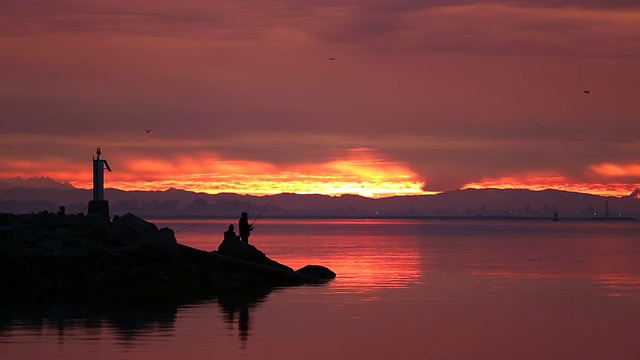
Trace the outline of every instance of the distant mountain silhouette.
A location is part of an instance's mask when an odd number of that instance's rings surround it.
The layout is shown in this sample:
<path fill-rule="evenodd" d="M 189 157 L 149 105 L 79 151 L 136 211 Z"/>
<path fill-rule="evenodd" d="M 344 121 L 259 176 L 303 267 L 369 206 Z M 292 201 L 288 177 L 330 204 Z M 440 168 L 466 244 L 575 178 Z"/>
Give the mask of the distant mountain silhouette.
<path fill-rule="evenodd" d="M 12 189 L 16 188 L 39 189 L 76 189 L 71 184 L 65 183 L 60 183 L 48 177 L 37 177 L 24 179 L 19 177 L 13 177 L 15 178 L 3 179 L 0 178 L 0 189 Z"/>
<path fill-rule="evenodd" d="M 130 212 L 146 218 L 163 217 L 206 217 L 237 218 L 242 211 L 250 212 L 253 218 L 271 201 L 261 217 L 340 217 L 359 218 L 382 217 L 501 217 L 552 218 L 557 211 L 559 218 L 603 218 L 607 200 L 611 218 L 628 217 L 640 218 L 640 192 L 636 191 L 629 196 L 620 198 L 607 198 L 593 195 L 553 190 L 536 191 L 526 190 L 473 189 L 449 191 L 438 195 L 406 196 L 374 199 L 353 195 L 338 196 L 283 194 L 262 197 L 227 193 L 212 195 L 175 189 L 163 191 L 124 191 L 113 189 L 105 189 L 105 199 L 109 201 L 111 215 L 122 215 Z M 92 190 L 77 189 L 68 184 L 59 184 L 48 188 L 0 186 L 0 195 L 5 194 L 0 200 L 0 212 L 29 213 L 44 211 L 57 211 L 61 205 L 65 206 L 68 213 L 86 212 L 88 202 L 92 197 Z M 52 184 L 53 179 L 41 178 L 30 183 Z"/>

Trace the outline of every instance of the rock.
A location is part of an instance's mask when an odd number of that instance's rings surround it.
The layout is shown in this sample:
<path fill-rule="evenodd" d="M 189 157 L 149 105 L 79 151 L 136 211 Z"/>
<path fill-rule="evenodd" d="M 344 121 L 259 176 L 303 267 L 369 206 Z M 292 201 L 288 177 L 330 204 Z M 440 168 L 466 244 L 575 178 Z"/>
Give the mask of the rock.
<path fill-rule="evenodd" d="M 114 223 L 112 225 L 112 231 L 118 243 L 125 245 L 136 245 L 146 237 L 151 237 L 158 230 L 156 226 L 130 213 L 127 213 L 121 217 Z"/>
<path fill-rule="evenodd" d="M 161 248 L 169 249 L 175 247 L 178 243 L 174 231 L 166 227 L 159 230 L 149 234 L 140 239 L 136 245 L 136 249 L 137 248 L 148 246 L 153 246 Z"/>
<path fill-rule="evenodd" d="M 279 263 L 269 258 L 261 251 L 252 245 L 241 241 L 225 240 L 219 245 L 218 250 L 220 254 L 255 263 L 293 271 L 293 269 L 285 265 Z"/>
<path fill-rule="evenodd" d="M 296 272 L 326 280 L 334 279 L 337 275 L 332 271 L 324 266 L 316 265 L 307 265 L 302 268 L 297 270 Z"/>
<path fill-rule="evenodd" d="M 171 229 L 166 227 L 160 229 L 154 233 L 150 236 L 143 238 L 141 242 L 140 241 L 140 246 L 154 246 L 158 247 L 167 248 L 175 247 L 177 244 L 174 231 Z"/>
<path fill-rule="evenodd" d="M 74 239 L 74 240 L 65 242 L 64 246 L 61 250 L 57 252 L 57 256 L 69 258 L 76 258 L 86 256 L 108 255 L 109 251 L 105 248 L 91 241 L 80 239 Z"/>
<path fill-rule="evenodd" d="M 118 243 L 124 245 L 130 246 L 135 248 L 145 246 L 171 247 L 177 244 L 173 230 L 165 228 L 159 231 L 157 227 L 153 224 L 135 216 L 131 213 L 127 213 L 114 222 L 112 226 L 113 233 Z"/>
<path fill-rule="evenodd" d="M 0 255 L 5 255 L 10 257 L 14 257 L 18 256 L 27 250 L 27 246 L 25 242 L 17 240 L 11 240 L 0 243 Z"/>
<path fill-rule="evenodd" d="M 55 240 L 64 241 L 72 239 L 75 235 L 75 233 L 69 229 L 67 228 L 59 228 L 52 231 L 49 236 L 50 240 Z"/>
<path fill-rule="evenodd" d="M 222 242 L 219 247 L 219 253 L 199 250 L 177 243 L 173 230 L 156 226 L 132 214 L 124 215 L 112 223 L 96 216 L 59 215 L 43 212 L 36 214 L 14 215 L 0 213 L 0 301 L 20 299 L 41 300 L 56 298 L 65 300 L 115 302 L 143 299 L 198 299 L 228 291 L 241 291 L 321 282 L 335 274 L 323 267 L 315 266 L 306 273 L 296 271 L 271 259 L 252 245 L 235 240 Z"/>
<path fill-rule="evenodd" d="M 42 241 L 37 243 L 37 247 L 43 249 L 45 252 L 52 253 L 59 250 L 63 248 L 63 244 L 62 241 L 55 239 L 51 240 Z"/>

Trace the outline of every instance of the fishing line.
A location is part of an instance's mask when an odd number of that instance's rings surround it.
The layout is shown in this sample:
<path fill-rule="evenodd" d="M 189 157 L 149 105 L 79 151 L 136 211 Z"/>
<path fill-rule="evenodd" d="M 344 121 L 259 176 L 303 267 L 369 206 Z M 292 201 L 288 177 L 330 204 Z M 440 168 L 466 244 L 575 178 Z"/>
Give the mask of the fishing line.
<path fill-rule="evenodd" d="M 188 228 L 192 227 L 201 223 L 202 222 L 197 222 L 192 224 L 191 224 L 184 227 L 176 231 L 174 231 L 174 234 L 182 231 Z"/>
<path fill-rule="evenodd" d="M 270 200 L 265 206 L 250 225 L 253 226 L 253 225 L 260 217 L 267 208 L 270 205 L 274 198 L 271 198 Z"/>

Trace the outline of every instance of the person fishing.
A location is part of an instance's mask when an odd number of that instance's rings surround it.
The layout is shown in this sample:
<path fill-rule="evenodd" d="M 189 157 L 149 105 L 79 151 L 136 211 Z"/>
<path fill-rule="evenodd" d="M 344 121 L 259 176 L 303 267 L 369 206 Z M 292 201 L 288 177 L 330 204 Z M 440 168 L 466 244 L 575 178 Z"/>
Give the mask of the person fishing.
<path fill-rule="evenodd" d="M 241 218 L 239 220 L 239 234 L 241 242 L 244 242 L 248 244 L 250 235 L 253 230 L 253 225 L 250 225 L 248 221 L 248 215 L 250 215 L 246 212 L 242 212 L 241 214 Z"/>
<path fill-rule="evenodd" d="M 239 221 L 239 234 L 241 242 L 247 243 L 248 245 L 249 240 L 248 240 L 251 233 L 254 229 L 253 225 L 260 217 L 269 206 L 273 200 L 273 197 L 265 206 L 255 219 L 251 224 L 249 224 L 248 217 L 249 214 L 246 212 L 241 212 L 241 217 Z"/>

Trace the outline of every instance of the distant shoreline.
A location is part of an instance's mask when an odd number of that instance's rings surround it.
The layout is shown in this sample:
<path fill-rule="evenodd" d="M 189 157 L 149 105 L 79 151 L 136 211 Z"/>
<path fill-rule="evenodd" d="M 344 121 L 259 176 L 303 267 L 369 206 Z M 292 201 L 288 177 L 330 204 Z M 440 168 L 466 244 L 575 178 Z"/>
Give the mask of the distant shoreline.
<path fill-rule="evenodd" d="M 259 218 L 262 220 L 354 220 L 452 220 L 535 220 L 552 221 L 552 217 L 534 217 L 512 216 L 363 216 L 359 217 L 329 216 L 266 216 Z M 236 219 L 232 216 L 213 216 L 191 215 L 161 216 L 154 215 L 152 216 L 142 215 L 145 219 L 160 220 L 221 220 Z M 611 217 L 607 218 L 599 217 L 559 217 L 559 221 L 639 221 L 636 217 Z"/>
<path fill-rule="evenodd" d="M 590 195 L 557 191 L 501 190 L 457 190 L 431 196 L 415 196 L 374 199 L 357 196 L 332 197 L 317 195 L 282 194 L 267 197 L 245 196 L 234 194 L 211 195 L 178 190 L 170 190 L 162 192 L 128 192 L 105 189 L 105 198 L 109 203 L 110 215 L 132 213 L 151 218 L 237 218 L 243 210 L 251 213 L 251 218 L 298 219 L 334 218 L 429 219 L 539 219 L 550 219 L 557 212 L 561 220 L 575 219 L 588 220 L 604 218 L 609 213 L 607 220 L 621 220 L 640 219 L 640 198 L 633 197 L 617 198 L 606 198 Z M 0 202 L 0 212 L 17 213 L 35 213 L 46 210 L 56 212 L 60 206 L 65 206 L 67 213 L 85 213 L 91 195 L 88 191 L 72 190 L 49 190 L 13 189 Z"/>

